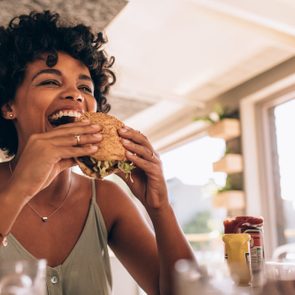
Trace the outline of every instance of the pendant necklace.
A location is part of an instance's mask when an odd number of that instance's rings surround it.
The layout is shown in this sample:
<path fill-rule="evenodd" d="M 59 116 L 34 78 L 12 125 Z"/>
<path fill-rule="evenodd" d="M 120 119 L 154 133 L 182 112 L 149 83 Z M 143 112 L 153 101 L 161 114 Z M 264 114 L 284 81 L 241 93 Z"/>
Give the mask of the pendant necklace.
<path fill-rule="evenodd" d="M 41 218 L 41 221 L 45 223 L 46 222 L 47 222 L 50 217 L 51 217 L 60 210 L 63 206 L 69 195 L 70 189 L 71 189 L 72 181 L 72 177 L 71 177 L 69 186 L 64 198 L 59 206 L 52 212 L 48 215 L 42 215 L 28 202 L 27 204 L 32 211 L 40 218 Z M 9 166 L 10 174 L 12 175 L 13 173 L 11 164 L 11 160 L 8 164 Z"/>

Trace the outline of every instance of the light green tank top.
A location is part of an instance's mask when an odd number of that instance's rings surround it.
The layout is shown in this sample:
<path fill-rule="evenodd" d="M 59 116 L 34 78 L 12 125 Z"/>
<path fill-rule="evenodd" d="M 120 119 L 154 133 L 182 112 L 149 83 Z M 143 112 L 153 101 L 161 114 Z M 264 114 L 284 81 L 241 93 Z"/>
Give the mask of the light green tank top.
<path fill-rule="evenodd" d="M 95 181 L 92 181 L 92 199 L 87 219 L 83 230 L 77 242 L 69 255 L 61 265 L 54 267 L 47 267 L 47 273 L 46 282 L 48 295 L 107 295 L 111 294 L 111 287 L 112 283 L 109 257 L 107 245 L 107 230 L 100 210 L 97 204 L 96 199 Z M 36 259 L 33 255 L 26 250 L 16 239 L 12 234 L 8 234 L 8 247 L 0 247 L 0 263 L 8 259 L 11 260 Z"/>

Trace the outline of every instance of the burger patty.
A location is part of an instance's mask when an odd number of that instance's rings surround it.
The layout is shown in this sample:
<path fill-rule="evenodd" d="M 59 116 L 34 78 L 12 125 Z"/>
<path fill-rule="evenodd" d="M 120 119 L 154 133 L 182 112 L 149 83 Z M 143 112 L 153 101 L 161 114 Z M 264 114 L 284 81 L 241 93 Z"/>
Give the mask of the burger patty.
<path fill-rule="evenodd" d="M 119 160 L 105 161 L 107 160 L 101 161 L 97 160 L 94 158 L 89 156 L 85 156 L 83 157 L 78 157 L 78 160 L 82 162 L 84 165 L 101 178 L 102 178 L 108 175 L 118 169 L 127 175 L 131 173 L 131 172 L 135 167 L 133 163 L 129 161 L 117 161 Z"/>
<path fill-rule="evenodd" d="M 79 160 L 84 164 L 90 169 L 95 172 L 99 172 L 99 167 L 100 169 L 101 165 L 106 164 L 105 162 L 108 162 L 108 164 L 103 166 L 105 166 L 108 168 L 118 168 L 118 162 L 120 161 L 99 161 L 93 158 L 88 156 L 83 156 L 85 157 L 78 157 L 78 161 Z"/>
<path fill-rule="evenodd" d="M 126 151 L 119 137 L 118 130 L 124 126 L 122 122 L 113 116 L 100 112 L 95 113 L 93 112 L 85 112 L 80 116 L 79 120 L 88 119 L 93 124 L 97 124 L 102 126 L 101 134 L 103 135 L 103 139 L 98 146 L 97 151 L 93 154 L 76 158 L 77 161 L 83 173 L 91 177 L 102 178 L 113 173 L 120 171 L 126 175 L 126 179 L 129 175 L 131 180 L 131 172 L 136 166 L 126 158 Z"/>

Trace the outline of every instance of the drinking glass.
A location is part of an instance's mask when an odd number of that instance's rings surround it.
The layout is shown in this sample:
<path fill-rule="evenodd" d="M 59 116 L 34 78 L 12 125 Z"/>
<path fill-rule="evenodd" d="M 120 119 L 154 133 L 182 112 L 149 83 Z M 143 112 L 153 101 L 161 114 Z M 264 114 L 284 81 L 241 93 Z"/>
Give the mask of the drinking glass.
<path fill-rule="evenodd" d="M 266 261 L 264 269 L 264 283 L 261 294 L 276 295 L 284 295 L 295 294 L 295 263 L 288 262 Z"/>
<path fill-rule="evenodd" d="M 202 265 L 198 267 L 192 262 L 188 260 L 178 260 L 175 265 L 175 275 L 174 280 L 175 290 L 175 294 L 180 295 L 194 295 L 198 294 L 207 295 L 248 295 L 253 294 L 251 287 L 237 287 L 234 283 L 232 279 L 228 270 L 227 264 L 224 262 L 221 263 L 217 261 L 213 264 L 212 262 L 207 265 Z"/>
<path fill-rule="evenodd" d="M 10 261 L 3 262 L 0 266 L 0 295 L 46 295 L 46 283 L 45 279 L 46 275 L 46 260 L 42 259 L 40 260 L 32 260 Z"/>

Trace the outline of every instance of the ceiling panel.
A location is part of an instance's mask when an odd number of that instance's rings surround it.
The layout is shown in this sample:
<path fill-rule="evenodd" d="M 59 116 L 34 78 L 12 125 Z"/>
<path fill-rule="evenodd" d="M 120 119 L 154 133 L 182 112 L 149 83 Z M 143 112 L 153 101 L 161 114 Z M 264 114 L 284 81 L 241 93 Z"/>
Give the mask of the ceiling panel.
<path fill-rule="evenodd" d="M 163 125 L 166 118 L 165 113 L 170 114 L 169 106 L 161 111 L 162 101 L 174 108 L 175 104 L 179 106 L 178 112 L 200 106 L 198 102 L 206 101 L 254 76 L 267 70 L 284 61 L 294 54 L 294 39 L 290 36 L 283 38 L 278 34 L 262 29 L 260 25 L 244 19 L 220 9 L 220 5 L 229 5 L 236 1 L 224 0 L 135 0 L 130 2 L 106 30 L 109 37 L 109 44 L 107 48 L 111 54 L 116 57 L 115 69 L 117 74 L 117 82 L 111 92 L 112 96 L 127 99 L 131 98 L 140 102 L 152 104 L 151 110 L 144 108 L 140 114 L 136 113 L 128 121 L 140 126 L 145 125 L 144 130 L 152 130 L 154 126 L 152 122 L 147 126 L 140 121 L 146 122 L 151 112 L 158 111 L 163 117 Z"/>
<path fill-rule="evenodd" d="M 127 2 L 126 0 L 53 0 L 8 0 L 0 1 L 0 6 L 1 24 L 7 24 L 11 18 L 23 13 L 27 13 L 33 10 L 41 11 L 44 10 L 52 10 L 60 13 L 65 16 L 81 21 L 93 27 L 97 30 L 103 30 L 123 8 Z"/>
<path fill-rule="evenodd" d="M 237 66 L 241 61 L 248 59 L 262 51 L 265 47 L 278 46 L 277 41 L 244 25 L 240 25 L 222 14 L 218 15 L 190 1 L 171 1 L 175 4 L 168 9 L 164 6 L 152 5 L 153 0 L 149 1 L 138 0 L 130 3 L 112 24 L 106 29 L 110 40 L 108 49 L 116 58 L 116 68 L 118 81 L 113 90 L 115 95 L 129 95 L 144 100 L 155 102 L 161 98 L 165 99 L 185 96 L 194 89 L 214 79 L 230 69 Z M 282 50 L 285 44 L 281 44 Z"/>

